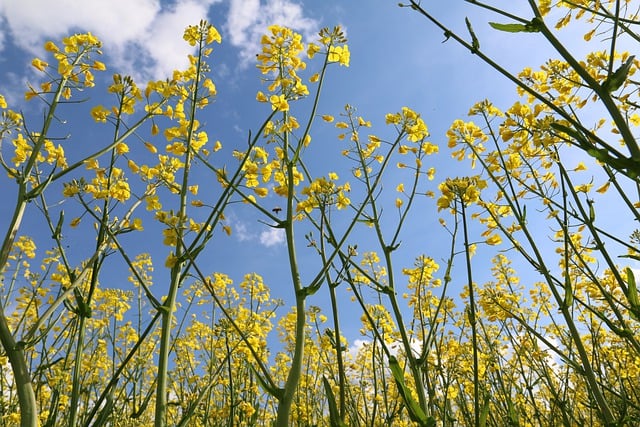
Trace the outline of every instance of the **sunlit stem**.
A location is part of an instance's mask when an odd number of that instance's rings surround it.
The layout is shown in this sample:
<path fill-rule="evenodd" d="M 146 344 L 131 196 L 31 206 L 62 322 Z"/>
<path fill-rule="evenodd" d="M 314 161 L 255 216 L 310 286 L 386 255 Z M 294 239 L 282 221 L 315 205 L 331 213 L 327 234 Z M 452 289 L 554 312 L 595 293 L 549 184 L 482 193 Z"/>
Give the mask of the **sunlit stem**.
<path fill-rule="evenodd" d="M 476 314 L 471 262 L 471 245 L 469 241 L 465 205 L 464 201 L 460 199 L 462 221 L 463 225 L 463 233 L 468 286 L 469 292 L 469 309 L 468 313 L 472 334 L 473 364 L 474 394 L 474 425 L 478 427 L 480 423 L 479 381 L 478 351 L 477 332 Z"/>

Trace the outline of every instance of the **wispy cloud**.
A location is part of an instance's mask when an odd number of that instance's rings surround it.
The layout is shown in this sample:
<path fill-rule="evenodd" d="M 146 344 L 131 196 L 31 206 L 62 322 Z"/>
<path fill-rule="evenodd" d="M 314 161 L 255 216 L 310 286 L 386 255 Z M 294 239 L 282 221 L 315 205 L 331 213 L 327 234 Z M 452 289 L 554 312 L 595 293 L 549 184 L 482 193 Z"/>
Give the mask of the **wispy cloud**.
<path fill-rule="evenodd" d="M 225 31 L 228 35 L 231 44 L 240 49 L 241 64 L 247 65 L 255 56 L 259 52 L 261 35 L 265 33 L 269 25 L 280 25 L 289 27 L 303 34 L 304 38 L 310 38 L 319 30 L 319 23 L 315 20 L 304 15 L 304 11 L 301 5 L 289 0 L 267 0 L 264 4 L 259 0 L 231 0 Z"/>
<path fill-rule="evenodd" d="M 284 243 L 285 239 L 285 234 L 283 229 L 279 228 L 272 228 L 261 232 L 259 237 L 260 243 L 267 247 L 278 245 Z"/>
<path fill-rule="evenodd" d="M 235 221 L 232 228 L 233 232 L 239 241 L 249 241 L 253 239 L 255 237 L 248 231 L 246 223 Z"/>
<path fill-rule="evenodd" d="M 240 219 L 231 212 L 227 214 L 227 219 L 233 231 L 232 235 L 240 242 L 250 242 L 259 243 L 266 247 L 270 247 L 279 245 L 285 242 L 285 234 L 283 229 L 268 227 L 261 223 L 250 223 Z"/>
<path fill-rule="evenodd" d="M 44 40 L 60 38 L 74 32 L 91 31 L 105 43 L 105 53 L 110 54 L 111 63 L 123 72 L 146 79 L 166 77 L 174 69 L 188 65 L 186 56 L 193 49 L 182 40 L 183 29 L 188 25 L 196 24 L 207 15 L 211 6 L 222 0 L 181 0 L 165 5 L 158 0 L 113 0 L 107 1 L 59 0 L 53 4 L 48 0 L 24 0 L 4 3 L 0 7 L 0 51 L 9 38 L 17 47 L 35 54 L 39 53 Z"/>

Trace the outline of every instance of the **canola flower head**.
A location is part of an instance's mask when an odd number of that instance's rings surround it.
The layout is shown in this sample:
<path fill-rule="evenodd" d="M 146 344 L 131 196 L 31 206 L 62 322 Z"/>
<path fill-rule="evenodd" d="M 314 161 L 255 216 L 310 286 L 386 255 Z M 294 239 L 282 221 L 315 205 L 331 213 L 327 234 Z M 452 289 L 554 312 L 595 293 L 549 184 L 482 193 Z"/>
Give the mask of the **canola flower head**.
<path fill-rule="evenodd" d="M 441 197 L 437 200 L 438 211 L 450 208 L 454 208 L 456 202 L 459 202 L 466 206 L 476 203 L 480 200 L 480 194 L 481 190 L 487 187 L 486 181 L 477 176 L 472 177 L 452 178 L 448 178 L 443 182 L 438 187 L 441 192 Z"/>

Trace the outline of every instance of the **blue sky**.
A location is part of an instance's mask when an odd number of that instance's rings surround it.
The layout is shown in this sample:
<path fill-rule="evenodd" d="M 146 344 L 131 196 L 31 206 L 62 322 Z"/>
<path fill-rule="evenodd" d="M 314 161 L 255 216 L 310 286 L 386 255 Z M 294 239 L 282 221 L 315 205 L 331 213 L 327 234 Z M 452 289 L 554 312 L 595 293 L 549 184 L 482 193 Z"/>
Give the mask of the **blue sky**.
<path fill-rule="evenodd" d="M 338 115 L 346 103 L 356 107 L 359 114 L 374 123 L 373 133 L 383 132 L 384 115 L 406 105 L 420 112 L 429 127 L 432 142 L 441 145 L 441 153 L 432 159 L 438 170 L 432 189 L 447 176 L 475 174 L 450 160 L 444 133 L 455 118 L 464 118 L 472 103 L 488 98 L 504 109 L 517 99 L 513 87 L 472 54 L 450 41 L 443 44 L 444 34 L 410 9 L 398 7 L 397 1 L 373 1 L 213 0 L 196 1 L 120 0 L 98 1 L 70 0 L 5 0 L 0 3 L 0 91 L 13 109 L 24 111 L 27 116 L 37 119 L 40 106 L 24 103 L 23 96 L 27 82 L 38 82 L 30 61 L 35 56 L 44 56 L 42 45 L 47 40 L 56 40 L 75 32 L 90 31 L 103 40 L 108 79 L 113 72 L 132 75 L 140 83 L 169 75 L 173 69 L 184 67 L 189 48 L 182 40 L 183 28 L 205 17 L 221 31 L 223 42 L 212 55 L 212 75 L 218 88 L 218 97 L 202 119 L 210 139 L 222 141 L 227 151 L 245 144 L 248 132 L 257 128 L 269 109 L 255 102 L 255 91 L 262 89 L 253 59 L 258 50 L 260 36 L 270 24 L 287 25 L 300 32 L 310 41 L 321 27 L 340 25 L 346 30 L 351 56 L 350 68 L 332 67 L 318 113 Z M 226 213 L 235 231 L 232 236 L 217 243 L 211 255 L 211 271 L 223 271 L 239 281 L 244 273 L 255 271 L 263 275 L 277 297 L 291 298 L 283 237 L 261 224 L 245 210 L 232 208 Z M 424 2 L 448 25 L 466 35 L 464 16 L 470 17 L 484 49 L 492 52 L 514 72 L 527 65 L 537 68 L 551 53 L 537 41 L 536 35 L 498 33 L 486 24 L 494 18 L 463 2 Z M 417 208 L 405 235 L 397 267 L 410 267 L 415 257 L 425 252 L 443 265 L 448 243 L 438 222 L 433 202 L 426 202 Z M 325 174 L 339 152 L 335 129 L 318 122 L 313 144 L 314 165 Z M 81 145 L 99 141 L 106 128 L 92 123 L 81 107 L 73 107 L 69 119 L 79 123 L 70 139 L 68 152 Z M 131 244 L 140 251 L 154 247 L 157 242 L 131 240 Z M 7 224 L 10 206 L 9 202 L 0 207 L 0 226 Z M 315 266 L 315 258 L 301 246 L 301 263 Z M 91 242 L 92 236 L 70 236 L 70 246 Z M 3 193 L 10 201 L 13 197 L 13 188 L 2 178 Z M 322 291 L 309 300 L 309 304 L 324 305 L 326 301 Z M 93 91 L 89 105 L 106 102 L 99 91 Z M 37 229 L 37 222 L 26 221 L 23 232 L 28 234 Z M 517 2 L 512 11 L 517 13 L 527 2 Z M 578 33 L 568 33 L 569 40 Z"/>

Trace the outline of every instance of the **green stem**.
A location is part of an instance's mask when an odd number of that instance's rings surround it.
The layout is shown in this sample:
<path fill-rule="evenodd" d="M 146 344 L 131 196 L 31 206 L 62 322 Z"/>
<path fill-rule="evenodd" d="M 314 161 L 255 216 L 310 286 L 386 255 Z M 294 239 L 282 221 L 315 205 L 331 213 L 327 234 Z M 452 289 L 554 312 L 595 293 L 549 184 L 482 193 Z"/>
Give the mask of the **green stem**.
<path fill-rule="evenodd" d="M 177 232 L 176 257 L 179 261 L 171 267 L 169 292 L 161 307 L 161 315 L 162 321 L 160 343 L 160 349 L 158 357 L 158 378 L 156 388 L 155 427 L 165 427 L 167 422 L 168 402 L 168 382 L 169 354 L 172 346 L 171 337 L 173 313 L 176 304 L 178 289 L 186 275 L 181 271 L 186 261 L 182 260 L 184 252 L 189 250 L 183 243 L 184 230 L 182 226 L 186 220 L 187 194 L 192 155 L 191 141 L 193 137 L 200 79 L 202 74 L 203 57 L 202 56 L 204 42 L 201 38 L 198 52 L 197 67 L 192 89 L 190 104 L 190 119 L 186 137 L 187 149 L 185 155 L 185 161 L 180 192 Z"/>
<path fill-rule="evenodd" d="M 477 335 L 477 331 L 475 303 L 472 274 L 470 248 L 471 244 L 469 242 L 465 203 L 461 199 L 461 213 L 463 225 L 463 230 L 468 287 L 469 291 L 469 318 L 472 334 L 473 363 L 474 397 L 474 425 L 478 427 L 480 424 L 479 380 L 478 348 Z"/>
<path fill-rule="evenodd" d="M 292 404 L 300 378 L 305 347 L 305 336 L 306 316 L 305 307 L 306 295 L 303 291 L 298 266 L 293 227 L 294 215 L 294 162 L 289 160 L 289 135 L 285 132 L 283 153 L 287 176 L 287 193 L 285 230 L 291 278 L 295 293 L 296 305 L 296 315 L 294 352 L 290 368 L 278 406 L 275 427 L 286 427 L 290 425 L 289 417 Z M 286 111 L 283 115 L 283 122 L 287 121 Z"/>
<path fill-rule="evenodd" d="M 22 346 L 17 344 L 8 324 L 7 318 L 2 307 L 0 307 L 0 340 L 11 365 L 18 395 L 22 427 L 33 427 L 39 425 L 36 399 Z M 62 78 L 55 93 L 40 134 L 22 174 L 18 179 L 18 196 L 12 219 L 4 239 L 0 253 L 0 269 L 4 270 L 6 264 L 17 233 L 22 221 L 27 202 L 27 186 L 28 178 L 34 166 L 39 152 L 44 144 L 45 138 L 55 115 L 55 111 L 67 82 L 67 78 Z M 77 64 L 79 57 L 73 65 Z M 39 185 L 48 185 L 44 183 Z"/>

